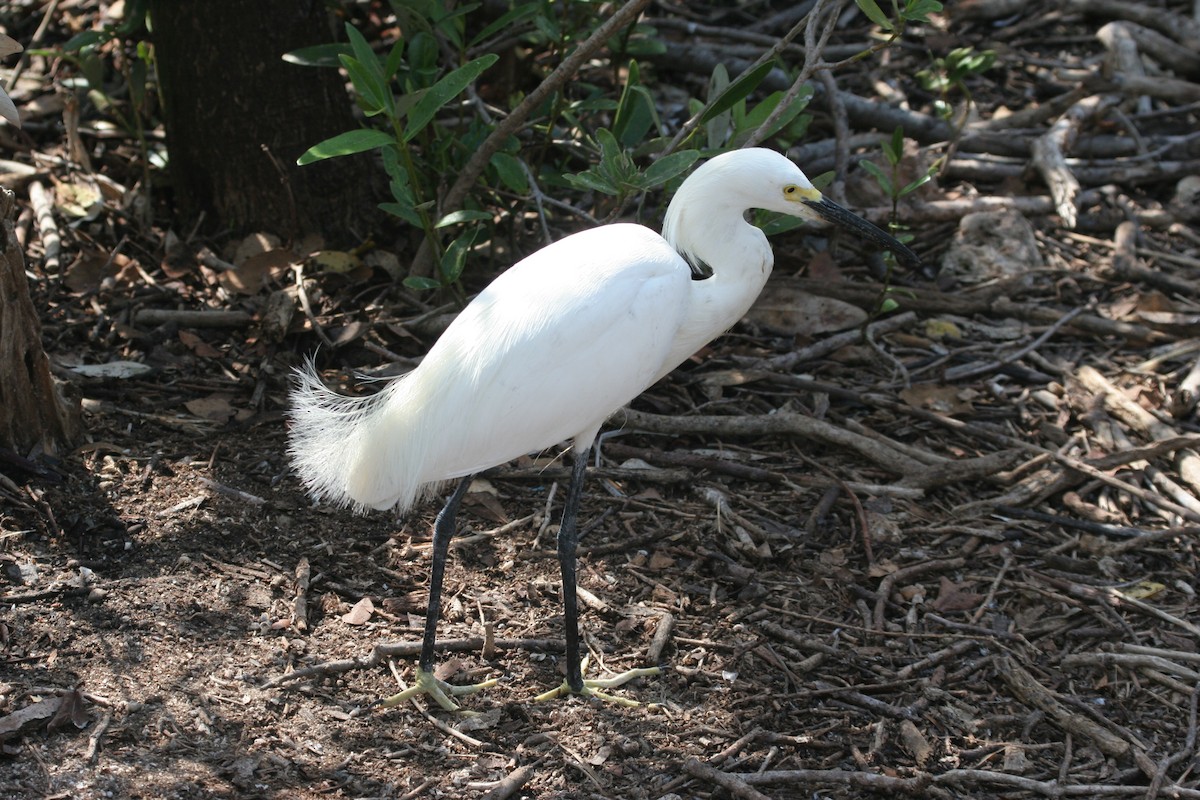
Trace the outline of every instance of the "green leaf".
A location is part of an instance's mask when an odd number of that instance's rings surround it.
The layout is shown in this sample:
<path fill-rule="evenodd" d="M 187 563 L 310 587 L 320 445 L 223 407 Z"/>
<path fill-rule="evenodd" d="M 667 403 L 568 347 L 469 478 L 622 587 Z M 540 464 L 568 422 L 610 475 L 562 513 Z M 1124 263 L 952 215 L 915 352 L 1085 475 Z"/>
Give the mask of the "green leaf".
<path fill-rule="evenodd" d="M 297 159 L 297 164 L 301 166 L 329 158 L 338 157 L 380 148 L 395 142 L 393 137 L 381 131 L 370 129 L 360 129 L 343 133 L 325 140 L 312 147 Z"/>
<path fill-rule="evenodd" d="M 512 27 L 539 12 L 539 6 L 535 3 L 520 5 L 508 12 L 492 23 L 488 25 L 473 38 L 470 43 L 472 47 L 486 40 L 499 32 Z"/>
<path fill-rule="evenodd" d="M 934 173 L 931 171 L 901 188 L 898 193 L 898 197 L 904 197 L 913 192 L 933 179 Z"/>
<path fill-rule="evenodd" d="M 893 197 L 893 183 L 890 176 L 885 173 L 878 165 L 871 161 L 863 159 L 859 163 L 860 167 L 870 174 L 880 186 L 888 197 Z"/>
<path fill-rule="evenodd" d="M 643 188 L 653 188 L 661 185 L 685 171 L 700 157 L 700 152 L 696 150 L 684 150 L 663 157 L 654 162 L 645 172 L 643 176 Z"/>
<path fill-rule="evenodd" d="M 810 181 L 814 187 L 821 191 L 823 191 L 833 183 L 838 174 L 833 170 L 829 170 L 814 176 L 809 176 Z"/>
<path fill-rule="evenodd" d="M 467 88 L 485 70 L 492 66 L 499 59 L 497 54 L 488 54 L 469 63 L 455 70 L 438 81 L 410 111 L 403 137 L 406 142 L 416 136 L 434 117 L 439 109 Z"/>
<path fill-rule="evenodd" d="M 879 306 L 879 313 L 888 313 L 899 308 L 897 301 L 889 297 L 882 300 Z"/>
<path fill-rule="evenodd" d="M 74 52 L 109 41 L 116 35 L 112 30 L 100 31 L 89 30 L 77 34 L 67 41 L 63 46 L 63 50 L 67 52 Z"/>
<path fill-rule="evenodd" d="M 442 288 L 442 284 L 438 281 L 429 277 L 419 276 L 408 276 L 401 283 L 407 288 L 419 291 L 424 291 L 437 290 Z"/>
<path fill-rule="evenodd" d="M 925 174 L 916 179 L 902 188 L 897 197 L 904 197 L 932 180 L 937 174 L 945 160 L 944 156 L 939 158 L 926 170 Z"/>
<path fill-rule="evenodd" d="M 141 60 L 135 60 L 130 64 L 127 82 L 130 98 L 136 113 L 144 108 L 145 94 L 147 83 L 147 64 Z"/>
<path fill-rule="evenodd" d="M 388 55 L 383 67 L 385 79 L 389 81 L 396 75 L 402 65 L 405 51 L 405 39 L 399 38 L 394 44 Z"/>
<path fill-rule="evenodd" d="M 940 13 L 943 9 L 943 4 L 934 0 L 908 0 L 907 4 L 903 10 L 901 16 L 907 21 L 929 23 L 928 15 L 932 13 Z"/>
<path fill-rule="evenodd" d="M 339 67 L 341 55 L 352 55 L 352 49 L 345 43 L 328 43 L 298 49 L 283 54 L 282 59 L 286 62 L 296 65 L 314 67 Z"/>
<path fill-rule="evenodd" d="M 378 80 L 382 82 L 384 78 L 382 66 L 378 57 L 369 43 L 353 25 L 346 23 L 345 28 L 351 47 L 355 59 Z"/>
<path fill-rule="evenodd" d="M 636 60 L 630 60 L 628 68 L 628 77 L 619 100 L 612 127 L 613 133 L 623 146 L 632 147 L 642 140 L 657 120 L 654 102 L 644 87 L 640 85 L 640 70 Z"/>
<path fill-rule="evenodd" d="M 714 116 L 705 123 L 706 130 L 707 144 L 710 149 L 721 148 L 729 138 L 731 122 L 731 113 L 727 110 Z M 714 69 L 709 82 L 707 97 L 716 98 L 729 84 L 728 72 L 723 63 L 718 63 Z"/>
<path fill-rule="evenodd" d="M 434 228 L 440 228 L 464 222 L 485 220 L 491 222 L 494 216 L 489 212 L 478 210 L 459 210 L 446 215 L 436 222 Z"/>
<path fill-rule="evenodd" d="M 437 70 L 439 55 L 437 40 L 431 33 L 421 31 L 411 37 L 408 45 L 407 62 L 411 69 L 428 76 L 430 84 Z"/>
<path fill-rule="evenodd" d="M 456 283 L 461 276 L 469 250 L 478 233 L 478 229 L 471 229 L 458 237 L 448 246 L 440 261 L 440 270 L 445 283 Z"/>
<path fill-rule="evenodd" d="M 359 95 L 364 112 L 369 116 L 374 116 L 391 109 L 391 94 L 382 78 L 377 76 L 360 62 L 351 56 L 344 55 L 340 57 L 355 89 Z"/>
<path fill-rule="evenodd" d="M 397 217 L 411 225 L 418 228 L 422 227 L 423 223 L 411 204 L 406 204 L 394 202 L 385 202 L 378 205 L 380 210 Z"/>
<path fill-rule="evenodd" d="M 776 92 L 766 98 L 748 114 L 739 125 L 739 134 L 734 141 L 739 145 L 764 123 L 784 96 L 784 92 Z M 788 126 L 802 114 L 807 107 L 814 93 L 812 86 L 805 86 L 784 112 L 779 115 L 768 129 L 764 131 L 763 142 L 774 136 Z"/>
<path fill-rule="evenodd" d="M 882 149 L 889 164 L 894 167 L 900 162 L 903 157 L 903 153 L 904 135 L 902 126 L 897 126 L 894 130 L 889 141 L 885 142 Z"/>
<path fill-rule="evenodd" d="M 500 179 L 509 189 L 521 194 L 527 194 L 530 188 L 527 177 L 518 158 L 508 153 L 498 151 L 490 160 L 491 165 L 495 168 Z"/>
<path fill-rule="evenodd" d="M 891 32 L 894 28 L 894 24 L 880 8 L 878 4 L 873 0 L 856 0 L 857 5 L 870 20 L 885 30 Z"/>
<path fill-rule="evenodd" d="M 596 142 L 600 143 L 600 161 L 613 161 L 620 156 L 620 144 L 608 128 L 601 128 L 596 133 Z"/>
<path fill-rule="evenodd" d="M 563 178 L 571 185 L 579 189 L 596 191 L 608 195 L 618 195 L 621 191 L 615 184 L 592 170 L 588 170 L 577 174 L 564 174 Z"/>
<path fill-rule="evenodd" d="M 700 123 L 705 123 L 731 108 L 738 102 L 744 99 L 759 86 L 766 77 L 775 67 L 775 60 L 769 60 L 751 70 L 744 72 L 729 84 L 725 88 L 715 100 L 710 100 L 709 106 L 700 119 Z"/>
<path fill-rule="evenodd" d="M 786 214 L 778 214 L 764 223 L 760 226 L 766 236 L 772 236 L 795 229 L 805 224 L 805 221 L 801 218 Z"/>

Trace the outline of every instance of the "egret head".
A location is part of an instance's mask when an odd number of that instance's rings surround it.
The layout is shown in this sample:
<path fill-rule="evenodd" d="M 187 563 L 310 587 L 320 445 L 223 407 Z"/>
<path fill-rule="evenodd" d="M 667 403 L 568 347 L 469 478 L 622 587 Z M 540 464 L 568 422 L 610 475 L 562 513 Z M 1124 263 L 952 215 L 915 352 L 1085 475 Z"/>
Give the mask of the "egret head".
<path fill-rule="evenodd" d="M 921 269 L 921 261 L 909 248 L 881 229 L 825 197 L 793 162 L 778 152 L 764 148 L 747 148 L 722 154 L 707 161 L 684 184 L 676 198 L 681 206 L 694 197 L 716 194 L 722 202 L 748 210 L 757 208 L 830 224 L 845 229 L 878 248 L 891 251 L 903 267 L 910 269 Z M 668 210 L 668 227 L 672 227 L 672 212 Z"/>

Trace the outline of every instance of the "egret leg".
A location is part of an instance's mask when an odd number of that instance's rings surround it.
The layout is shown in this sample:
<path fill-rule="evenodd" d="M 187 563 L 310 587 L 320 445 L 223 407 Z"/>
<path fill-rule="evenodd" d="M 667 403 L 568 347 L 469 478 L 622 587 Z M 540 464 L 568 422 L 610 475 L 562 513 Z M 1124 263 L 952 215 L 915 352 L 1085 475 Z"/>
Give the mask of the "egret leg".
<path fill-rule="evenodd" d="M 596 680 L 584 680 L 582 676 L 587 658 L 581 659 L 579 640 L 578 605 L 576 566 L 576 554 L 579 535 L 577 520 L 587 462 L 591 447 L 576 452 L 571 479 L 564 505 L 563 516 L 558 535 L 557 548 L 562 580 L 566 653 L 566 678 L 559 687 L 537 696 L 536 700 L 547 700 L 570 693 L 593 696 L 625 705 L 638 706 L 637 702 L 609 695 L 597 690 L 616 687 L 638 677 L 659 674 L 658 667 L 629 670 L 611 678 Z"/>
<path fill-rule="evenodd" d="M 450 697 L 468 695 L 496 685 L 497 681 L 493 679 L 477 684 L 462 686 L 454 686 L 436 678 L 433 673 L 437 624 L 440 616 L 442 587 L 449 544 L 453 536 L 458 508 L 471 482 L 470 475 L 461 481 L 437 517 L 434 526 L 433 547 L 429 595 L 421 652 L 419 658 L 415 684 L 401 692 L 381 702 L 382 707 L 393 707 L 418 694 L 427 694 L 447 711 L 457 711 L 459 707 Z"/>

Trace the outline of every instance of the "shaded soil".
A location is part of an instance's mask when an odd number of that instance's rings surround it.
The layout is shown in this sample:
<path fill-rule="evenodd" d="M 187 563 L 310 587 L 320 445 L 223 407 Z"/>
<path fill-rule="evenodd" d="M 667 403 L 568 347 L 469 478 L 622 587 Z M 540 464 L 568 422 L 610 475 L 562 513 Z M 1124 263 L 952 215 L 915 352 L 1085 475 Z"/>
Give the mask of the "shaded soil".
<path fill-rule="evenodd" d="M 237 293 L 192 252 L 181 269 L 146 232 L 120 272 L 81 288 L 70 272 L 45 273 L 37 231 L 27 226 L 27 249 L 48 350 L 83 402 L 88 440 L 72 452 L 0 465 L 1 730 L 0 796 L 17 798 L 718 797 L 1198 797 L 1196 711 L 1200 682 L 1196 490 L 1189 457 L 1200 446 L 1193 409 L 1179 390 L 1195 362 L 1197 233 L 1182 214 L 1162 223 L 1175 191 L 1174 177 L 1159 177 L 1086 209 L 1080 233 L 1047 211 L 1028 214 L 1043 264 L 1014 275 L 950 275 L 891 294 L 908 317 L 892 329 L 823 353 L 806 350 L 833 336 L 758 314 L 633 403 L 646 419 L 605 443 L 584 502 L 579 584 L 588 594 L 582 621 L 596 675 L 644 665 L 659 634 L 664 672 L 617 690 L 638 708 L 573 698 L 538 704 L 531 696 L 560 682 L 561 611 L 553 541 L 566 470 L 554 452 L 485 474 L 466 499 L 448 571 L 440 638 L 464 644 L 445 656 L 445 676 L 460 683 L 498 677 L 497 687 L 464 700 L 473 717 L 417 708 L 371 709 L 398 685 L 386 665 L 328 671 L 324 680 L 282 680 L 298 668 L 369 656 L 379 642 L 418 642 L 423 621 L 432 502 L 400 520 L 382 512 L 363 516 L 310 504 L 287 467 L 285 410 L 288 373 L 318 342 L 303 314 L 274 342 L 259 319 L 231 328 L 136 322 L 141 308 L 263 311 L 271 292 L 288 292 L 292 272 L 268 276 L 262 293 Z M 318 325 L 341 346 L 323 355 L 330 380 L 385 362 L 380 351 L 416 359 L 432 341 L 427 311 L 379 271 L 353 276 L 319 274 L 306 284 Z M 883 291 L 849 250 L 791 233 L 775 240 L 777 266 L 768 301 L 796 288 L 874 310 Z M 990 22 L 962 22 L 965 39 L 1017 49 L 1037 83 L 1039 58 L 1080 68 L 1097 60 L 1096 22 L 1032 4 L 1015 41 Z M 921 194 L 921 201 L 1046 195 L 1041 183 L 945 177 Z M 1126 112 L 1153 143 L 1196 125 L 1196 109 L 1157 101 L 1159 116 Z M 949 244 L 955 226 L 914 205 L 915 249 L 936 263 Z M 70 256 L 117 248 L 115 214 L 66 231 Z M 1136 262 L 1155 277 L 1115 269 L 1113 222 L 1127 215 L 1140 223 Z M 975 87 L 983 115 L 1033 102 L 1009 80 Z M 152 369 L 132 377 L 80 377 L 70 366 L 133 360 Z M 862 440 L 769 428 L 794 414 Z M 411 681 L 413 657 L 395 659 L 398 678 Z M 833 136 L 822 108 L 812 137 Z M 703 419 L 699 430 L 670 427 L 688 417 Z M 1054 43 L 1030 31 L 1057 24 Z M 866 74 L 845 81 L 869 94 Z M 814 317 L 841 309 L 823 299 Z"/>

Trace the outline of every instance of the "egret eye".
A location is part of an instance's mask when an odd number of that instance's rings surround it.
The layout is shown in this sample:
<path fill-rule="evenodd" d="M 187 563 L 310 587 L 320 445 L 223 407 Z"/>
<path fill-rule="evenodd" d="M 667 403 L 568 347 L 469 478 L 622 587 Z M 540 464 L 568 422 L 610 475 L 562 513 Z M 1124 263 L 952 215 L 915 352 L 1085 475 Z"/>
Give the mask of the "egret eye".
<path fill-rule="evenodd" d="M 790 196 L 795 194 L 798 190 L 798 187 L 794 185 L 789 185 L 785 187 L 784 192 L 785 194 Z"/>

